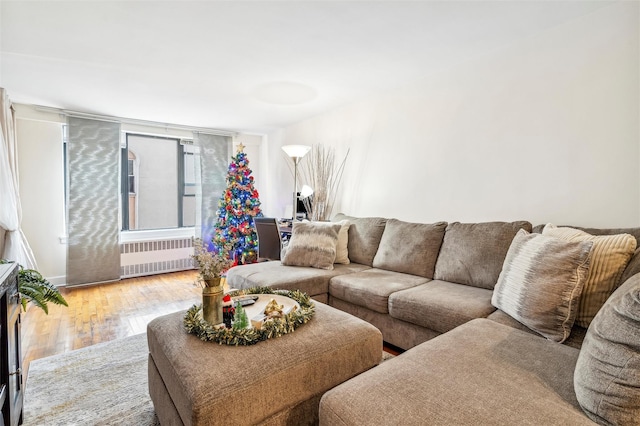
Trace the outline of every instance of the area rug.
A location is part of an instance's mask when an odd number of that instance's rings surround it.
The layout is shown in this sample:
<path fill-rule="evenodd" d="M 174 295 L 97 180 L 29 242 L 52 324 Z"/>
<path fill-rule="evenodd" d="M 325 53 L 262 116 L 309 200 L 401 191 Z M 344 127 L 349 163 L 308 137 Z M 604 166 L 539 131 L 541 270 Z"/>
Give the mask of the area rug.
<path fill-rule="evenodd" d="M 146 333 L 136 335 L 33 361 L 30 365 L 26 384 L 24 404 L 24 426 L 65 426 L 116 425 L 159 426 L 148 392 L 147 366 L 148 352 Z M 392 358 L 391 354 L 383 351 L 383 361 Z"/>
<path fill-rule="evenodd" d="M 148 348 L 145 333 L 136 335 L 37 360 L 30 363 L 24 398 L 24 426 L 51 425 L 69 426 L 74 425 L 121 425 L 152 426 L 159 425 L 148 392 L 147 369 Z"/>

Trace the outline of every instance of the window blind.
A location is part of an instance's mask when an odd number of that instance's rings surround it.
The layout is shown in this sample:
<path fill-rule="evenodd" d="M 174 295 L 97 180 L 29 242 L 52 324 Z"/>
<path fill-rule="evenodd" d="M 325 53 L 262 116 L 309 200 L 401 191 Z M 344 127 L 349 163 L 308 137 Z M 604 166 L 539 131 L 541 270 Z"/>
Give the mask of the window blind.
<path fill-rule="evenodd" d="M 120 279 L 119 224 L 119 183 L 120 123 L 73 117 L 69 117 L 69 136 L 67 146 L 67 169 L 68 189 L 67 212 L 68 240 L 67 271 L 67 282 L 69 286 L 115 280 Z"/>
<path fill-rule="evenodd" d="M 203 133 L 194 133 L 194 144 L 199 147 L 199 160 L 195 164 L 200 167 L 196 172 L 196 236 L 200 236 L 206 244 L 210 242 L 214 233 L 219 200 L 226 188 L 226 176 L 232 148 L 232 138 L 228 136 L 214 135 Z"/>

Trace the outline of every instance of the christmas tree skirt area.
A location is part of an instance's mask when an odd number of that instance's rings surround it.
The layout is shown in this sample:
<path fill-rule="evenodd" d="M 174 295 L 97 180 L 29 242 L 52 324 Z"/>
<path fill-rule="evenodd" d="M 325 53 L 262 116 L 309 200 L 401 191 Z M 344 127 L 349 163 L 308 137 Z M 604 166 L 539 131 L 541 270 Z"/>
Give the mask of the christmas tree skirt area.
<path fill-rule="evenodd" d="M 148 391 L 148 378 L 147 374 L 148 350 L 146 333 L 136 335 L 33 361 L 30 365 L 25 391 L 24 412 L 24 425 L 65 425 L 121 425 L 154 426 L 159 425 Z M 383 360 L 394 356 L 384 352 Z"/>

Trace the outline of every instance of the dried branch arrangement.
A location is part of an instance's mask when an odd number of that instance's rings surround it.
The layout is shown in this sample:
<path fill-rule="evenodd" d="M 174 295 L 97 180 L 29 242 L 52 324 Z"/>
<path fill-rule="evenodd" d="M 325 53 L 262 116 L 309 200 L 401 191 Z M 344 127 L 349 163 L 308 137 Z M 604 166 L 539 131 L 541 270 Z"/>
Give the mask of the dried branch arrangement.
<path fill-rule="evenodd" d="M 332 148 L 326 148 L 321 145 L 313 145 L 312 149 L 304 159 L 301 170 L 302 179 L 303 183 L 311 187 L 314 191 L 312 197 L 307 198 L 302 200 L 309 215 L 309 219 L 315 221 L 325 221 L 330 219 L 348 155 L 349 149 L 341 162 L 337 163 L 335 159 L 335 150 Z"/>

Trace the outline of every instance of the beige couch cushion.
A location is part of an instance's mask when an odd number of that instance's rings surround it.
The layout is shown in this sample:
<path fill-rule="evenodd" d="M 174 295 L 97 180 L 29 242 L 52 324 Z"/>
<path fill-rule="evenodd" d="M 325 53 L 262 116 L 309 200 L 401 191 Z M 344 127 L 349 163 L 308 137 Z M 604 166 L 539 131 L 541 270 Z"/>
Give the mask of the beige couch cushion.
<path fill-rule="evenodd" d="M 328 294 L 329 281 L 332 277 L 343 274 L 347 274 L 369 269 L 366 265 L 352 264 L 347 265 L 335 264 L 333 270 L 326 270 L 307 267 L 285 266 L 279 261 L 270 261 L 236 266 L 227 271 L 227 282 L 230 288 L 243 289 L 259 286 L 265 286 L 276 289 L 295 290 L 300 290 L 312 296 Z"/>
<path fill-rule="evenodd" d="M 349 220 L 351 224 L 348 233 L 348 248 L 349 258 L 351 262 L 372 266 L 373 260 L 385 227 L 386 219 L 378 217 L 358 218 L 349 216 L 339 213 L 331 221 L 338 222 L 344 220 Z"/>
<path fill-rule="evenodd" d="M 510 222 L 465 223 L 456 222 L 448 224 L 436 265 L 434 279 L 470 285 L 483 288 L 493 289 L 500 273 L 507 252 L 514 236 L 519 229 L 531 230 L 531 223 L 524 221 Z"/>
<path fill-rule="evenodd" d="M 506 258 L 492 297 L 492 304 L 528 327 L 551 340 L 562 342 L 568 338 L 575 320 L 579 298 L 588 274 L 590 254 L 593 242 L 589 241 L 572 242 L 537 234 L 531 234 L 521 229 L 514 238 Z"/>
<path fill-rule="evenodd" d="M 640 227 L 628 228 L 589 228 L 570 225 L 557 225 L 563 227 L 569 227 L 581 230 L 591 235 L 606 235 L 629 234 L 636 238 L 637 244 L 640 248 Z M 544 228 L 547 224 L 539 224 L 534 227 L 532 232 L 537 233 L 542 233 Z"/>
<path fill-rule="evenodd" d="M 564 225 L 561 227 L 569 227 L 579 229 L 591 235 L 607 235 L 630 234 L 636 239 L 637 244 L 637 248 L 633 256 L 629 262 L 620 279 L 620 283 L 625 282 L 632 276 L 639 272 L 640 272 L 640 227 L 630 228 L 587 228 L 569 225 Z M 546 225 L 547 224 L 540 224 L 533 227 L 533 232 L 541 233 Z"/>
<path fill-rule="evenodd" d="M 634 275 L 640 272 L 640 248 L 637 248 L 631 258 L 621 277 L 619 282 L 622 283 L 626 282 L 630 278 Z"/>
<path fill-rule="evenodd" d="M 326 426 L 402 424 L 406 426 L 426 425 L 593 425 L 579 407 L 572 387 L 573 369 L 579 351 L 485 319 L 476 319 L 414 348 L 328 391 L 320 401 L 320 424 Z"/>
<path fill-rule="evenodd" d="M 533 334 L 537 336 L 543 337 L 538 333 L 529 328 L 501 310 L 497 309 L 488 316 L 487 319 Z M 584 328 L 574 324 L 569 337 L 562 344 L 578 349 L 581 348 L 587 330 Z"/>
<path fill-rule="evenodd" d="M 436 331 L 440 333 L 444 333 L 475 318 L 485 318 L 495 310 L 491 303 L 492 291 L 487 289 L 437 280 L 408 289 L 396 292 L 389 297 L 389 312 L 392 317 Z"/>
<path fill-rule="evenodd" d="M 420 276 L 432 279 L 435 265 L 445 232 L 446 222 L 440 222 L 432 224 L 425 224 L 404 222 L 396 219 L 388 219 L 373 262 L 373 267 Z"/>
<path fill-rule="evenodd" d="M 616 288 L 625 269 L 636 248 L 637 241 L 631 234 L 624 234 L 601 236 L 595 236 L 574 228 L 564 227 L 557 227 L 549 223 L 544 229 L 542 234 L 570 241 L 593 241 L 593 245 L 588 276 L 581 294 L 576 320 L 576 324 L 587 328 L 596 314 Z"/>
<path fill-rule="evenodd" d="M 390 295 L 398 291 L 417 286 L 428 281 L 428 279 L 422 277 L 374 268 L 355 273 L 337 276 L 331 279 L 329 283 L 329 292 L 332 298 L 337 298 L 374 311 L 385 314 L 389 312 L 388 307 L 388 300 Z"/>
<path fill-rule="evenodd" d="M 640 425 L 640 275 L 635 275 L 617 289 L 593 320 L 587 332 L 576 366 L 574 380 L 577 399 L 584 410 L 593 420 L 601 424 Z"/>

